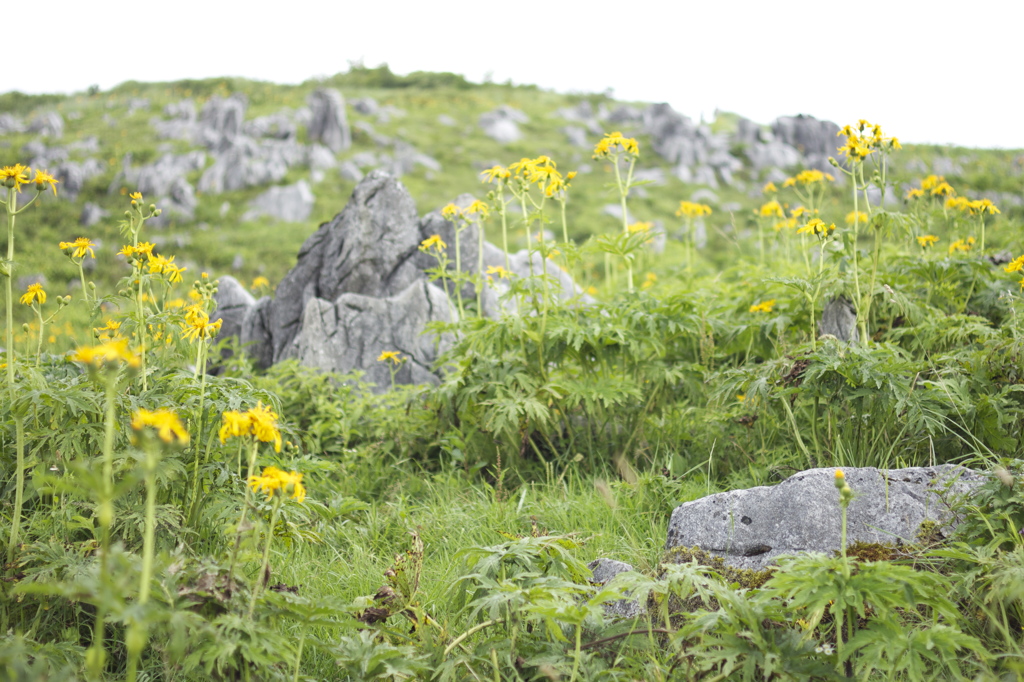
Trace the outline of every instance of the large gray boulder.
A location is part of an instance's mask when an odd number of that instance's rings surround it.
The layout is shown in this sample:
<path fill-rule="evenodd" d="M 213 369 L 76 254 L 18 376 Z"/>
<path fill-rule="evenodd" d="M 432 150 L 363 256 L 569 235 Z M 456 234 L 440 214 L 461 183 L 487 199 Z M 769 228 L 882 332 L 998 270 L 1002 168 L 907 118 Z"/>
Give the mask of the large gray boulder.
<path fill-rule="evenodd" d="M 399 384 L 438 383 L 438 378 L 431 369 L 439 353 L 447 348 L 452 340 L 444 336 L 438 344 L 432 336 L 423 334 L 426 323 L 437 320 L 450 321 L 455 314 L 452 302 L 439 287 L 420 279 L 395 296 L 382 298 L 351 293 L 344 293 L 332 302 L 317 298 L 311 299 L 304 309 L 299 332 L 290 348 L 286 352 L 286 357 L 296 357 L 303 365 L 330 372 L 346 373 L 356 370 L 364 371 L 364 379 L 384 390 L 391 385 L 390 363 L 377 361 L 383 351 L 399 351 L 406 360 L 396 369 L 395 382 Z"/>
<path fill-rule="evenodd" d="M 214 151 L 223 151 L 231 147 L 239 136 L 243 134 L 243 126 L 248 102 L 246 96 L 240 93 L 236 93 L 226 98 L 215 96 L 210 98 L 204 105 L 200 114 L 196 141 Z"/>
<path fill-rule="evenodd" d="M 777 485 L 720 493 L 682 504 L 673 511 L 669 524 L 666 549 L 696 546 L 738 568 L 763 569 L 780 556 L 803 552 L 833 552 L 841 547 L 841 516 L 838 491 L 834 484 L 835 468 L 818 468 L 796 474 Z M 980 473 L 954 465 L 886 470 L 869 467 L 844 469 L 847 482 L 856 495 L 848 509 L 848 543 L 858 542 L 899 544 L 915 542 L 922 521 L 933 521 L 947 528 L 955 522 L 950 511 L 950 500 L 973 490 L 984 480 Z"/>
<path fill-rule="evenodd" d="M 311 119 L 308 125 L 308 139 L 312 142 L 319 142 L 335 153 L 348 149 L 351 145 L 351 132 L 347 123 L 345 112 L 344 100 L 340 92 L 334 89 L 318 89 L 309 95 L 308 102 L 311 112 Z"/>

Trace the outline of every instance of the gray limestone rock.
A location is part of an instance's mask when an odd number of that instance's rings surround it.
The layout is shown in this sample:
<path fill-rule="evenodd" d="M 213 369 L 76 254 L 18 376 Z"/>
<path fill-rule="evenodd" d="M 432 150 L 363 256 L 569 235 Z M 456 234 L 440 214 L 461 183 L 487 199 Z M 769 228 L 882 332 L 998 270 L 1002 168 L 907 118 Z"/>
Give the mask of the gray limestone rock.
<path fill-rule="evenodd" d="M 64 126 L 64 122 L 62 116 L 58 113 L 54 111 L 37 114 L 29 123 L 28 131 L 43 136 L 58 139 L 63 136 Z"/>
<path fill-rule="evenodd" d="M 578 126 L 567 126 L 561 129 L 568 142 L 573 146 L 586 148 L 590 146 L 590 142 L 587 130 Z"/>
<path fill-rule="evenodd" d="M 837 136 L 840 129 L 838 125 L 830 121 L 823 121 L 810 116 L 801 114 L 796 116 L 779 117 L 771 126 L 774 135 L 776 139 L 796 149 L 808 160 L 812 157 L 819 159 L 834 156 L 841 141 Z"/>
<path fill-rule="evenodd" d="M 753 169 L 757 171 L 772 167 L 787 168 L 799 165 L 801 158 L 800 151 L 786 143 L 779 140 L 775 140 L 765 143 L 755 143 L 745 151 Z"/>
<path fill-rule="evenodd" d="M 852 303 L 846 297 L 840 296 L 831 300 L 824 306 L 818 326 L 819 336 L 830 335 L 844 342 L 857 342 L 857 325 L 856 312 Z"/>
<path fill-rule="evenodd" d="M 354 99 L 351 103 L 352 108 L 357 112 L 363 115 L 371 116 L 376 114 L 380 107 L 376 100 L 370 97 Z"/>
<path fill-rule="evenodd" d="M 233 336 L 241 338 L 244 319 L 249 310 L 255 306 L 256 300 L 243 286 L 237 279 L 229 275 L 220 276 L 216 294 L 217 306 L 215 317 L 223 320 L 219 336 L 224 337 Z"/>
<path fill-rule="evenodd" d="M 263 139 L 259 141 L 240 135 L 227 147 L 214 153 L 214 163 L 205 170 L 197 185 L 201 191 L 213 194 L 234 190 L 276 183 L 284 179 L 290 167 L 303 163 L 306 159 L 305 149 L 294 140 Z"/>
<path fill-rule="evenodd" d="M 349 160 L 341 163 L 339 166 L 339 174 L 342 179 L 348 182 L 357 183 L 362 180 L 364 175 L 358 166 L 353 161 Z"/>
<path fill-rule="evenodd" d="M 295 139 L 297 135 L 297 126 L 287 110 L 274 114 L 258 117 L 245 123 L 243 129 L 245 134 L 254 138 L 268 137 L 273 139 L 284 140 Z"/>
<path fill-rule="evenodd" d="M 217 96 L 211 97 L 204 105 L 200 114 L 196 141 L 211 150 L 218 151 L 224 151 L 232 147 L 236 139 L 243 134 L 243 125 L 248 102 L 246 97 L 240 93 L 236 93 L 226 98 Z"/>
<path fill-rule="evenodd" d="M 592 572 L 591 582 L 598 585 L 604 586 L 619 574 L 636 570 L 633 566 L 624 562 L 603 558 L 598 558 L 587 565 Z M 632 619 L 644 614 L 645 608 L 635 600 L 624 599 L 605 603 L 604 608 L 606 616 L 621 619 Z"/>
<path fill-rule="evenodd" d="M 803 552 L 831 552 L 840 549 L 841 527 L 839 493 L 834 484 L 834 467 L 808 470 L 794 475 L 777 485 L 725 492 L 682 504 L 673 511 L 669 524 L 666 549 L 695 546 L 720 557 L 729 565 L 739 568 L 764 569 L 780 556 Z M 914 542 L 921 523 L 930 519 L 948 528 L 956 523 L 949 506 L 954 497 L 968 493 L 985 480 L 978 472 L 948 464 L 940 466 L 885 470 L 870 467 L 844 469 L 845 477 L 855 496 L 848 510 L 848 543 L 858 542 L 901 544 Z"/>
<path fill-rule="evenodd" d="M 670 163 L 691 167 L 697 160 L 697 149 L 698 139 L 697 130 L 690 119 L 677 112 L 667 103 L 651 104 L 643 113 L 643 123 L 646 132 L 650 135 L 654 151 Z"/>
<path fill-rule="evenodd" d="M 304 179 L 292 185 L 272 187 L 250 202 L 250 210 L 243 215 L 243 220 L 252 220 L 261 216 L 268 216 L 275 219 L 287 222 L 304 222 L 309 218 L 315 202 L 315 198 L 308 184 Z"/>
<path fill-rule="evenodd" d="M 438 383 L 438 377 L 432 372 L 432 366 L 438 355 L 451 343 L 451 339 L 443 338 L 437 344 L 434 337 L 423 334 L 425 324 L 435 320 L 450 321 L 455 315 L 452 303 L 441 289 L 421 279 L 394 296 L 383 298 L 352 293 L 344 293 L 332 302 L 315 297 L 307 303 L 301 319 L 301 330 L 285 353 L 285 357 L 295 357 L 304 365 L 327 371 L 343 373 L 359 370 L 365 371 L 364 379 L 376 385 L 378 390 L 388 390 L 391 378 L 389 366 L 376 360 L 383 351 L 398 351 L 409 358 L 396 372 L 395 383 Z"/>
<path fill-rule="evenodd" d="M 26 131 L 26 126 L 22 120 L 9 113 L 2 113 L 0 116 L 0 135 L 11 133 L 20 133 Z"/>
<path fill-rule="evenodd" d="M 109 217 L 110 213 L 97 204 L 90 202 L 86 202 L 83 206 L 79 219 L 79 225 L 85 227 L 90 227 L 96 224 L 104 218 Z"/>
<path fill-rule="evenodd" d="M 479 118 L 478 124 L 485 134 L 500 143 L 505 144 L 517 141 L 523 136 L 517 124 L 528 122 L 529 118 L 521 111 L 506 105 L 503 105 L 493 111 L 482 114 Z"/>
<path fill-rule="evenodd" d="M 308 140 L 320 142 L 332 151 L 336 153 L 349 148 L 351 144 L 351 132 L 347 123 L 345 112 L 344 100 L 340 92 L 335 89 L 318 89 L 309 96 L 307 101 L 312 115 L 308 127 Z"/>
<path fill-rule="evenodd" d="M 65 162 L 53 168 L 53 175 L 60 183 L 61 189 L 57 196 L 74 201 L 84 188 L 86 182 L 92 178 L 103 174 L 105 170 L 105 165 L 97 159 L 91 158 L 80 162 L 70 161 Z"/>
<path fill-rule="evenodd" d="M 157 131 L 158 139 L 174 139 L 191 140 L 196 137 L 197 115 L 194 103 L 190 98 L 164 106 L 163 113 L 165 119 L 155 118 L 151 119 L 150 124 Z"/>

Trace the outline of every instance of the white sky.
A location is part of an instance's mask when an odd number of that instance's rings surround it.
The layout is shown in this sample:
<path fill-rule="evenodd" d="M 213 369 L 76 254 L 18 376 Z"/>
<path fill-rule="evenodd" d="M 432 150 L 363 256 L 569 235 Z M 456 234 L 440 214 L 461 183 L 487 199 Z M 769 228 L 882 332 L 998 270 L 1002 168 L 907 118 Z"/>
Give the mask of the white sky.
<path fill-rule="evenodd" d="M 374 66 L 386 61 L 397 74 L 417 70 L 457 72 L 479 82 L 490 72 L 494 80 L 530 83 L 563 92 L 602 92 L 611 87 L 617 99 L 666 102 L 695 119 L 721 108 L 766 124 L 780 115 L 806 113 L 844 125 L 864 117 L 905 141 L 961 144 L 965 146 L 1024 148 L 1024 97 L 1019 86 L 1024 59 L 1019 34 L 1024 24 L 1024 3 L 1019 0 L 976 0 L 966 3 L 897 0 L 768 2 L 744 0 L 631 0 L 627 2 L 537 0 L 353 0 L 273 2 L 226 0 L 52 0 L 33 10 L 19 9 L 16 35 L 23 35 L 25 67 L 0 73 L 0 91 L 75 92 L 96 84 L 105 89 L 127 80 L 155 81 L 224 76 L 293 83 L 346 70 L 351 60 Z M 56 68 L 30 66 L 55 62 Z"/>

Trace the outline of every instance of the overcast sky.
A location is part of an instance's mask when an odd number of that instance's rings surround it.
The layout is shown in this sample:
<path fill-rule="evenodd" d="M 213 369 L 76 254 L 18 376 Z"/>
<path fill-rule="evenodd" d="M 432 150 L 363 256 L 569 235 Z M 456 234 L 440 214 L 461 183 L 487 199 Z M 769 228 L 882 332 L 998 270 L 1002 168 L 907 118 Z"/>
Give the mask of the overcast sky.
<path fill-rule="evenodd" d="M 230 0 L 119 1 L 111 0 L 52 0 L 31 11 L 24 5 L 15 31 L 27 41 L 18 54 L 26 61 L 22 69 L 5 68 L 0 78 L 0 91 L 76 92 L 95 84 L 105 89 L 127 80 L 159 81 L 228 75 L 290 84 L 345 70 L 353 60 L 372 66 L 387 62 L 397 74 L 418 70 L 457 72 L 477 82 L 489 76 L 564 92 L 601 92 L 610 89 L 619 100 L 666 101 L 695 120 L 722 108 L 766 124 L 780 115 L 805 113 L 844 124 L 866 117 L 902 140 L 984 147 L 1024 148 L 1021 30 L 1024 26 L 1024 1 L 975 0 L 968 3 L 907 1 L 813 2 L 634 0 L 627 2 L 576 1 L 348 0 L 266 3 Z"/>

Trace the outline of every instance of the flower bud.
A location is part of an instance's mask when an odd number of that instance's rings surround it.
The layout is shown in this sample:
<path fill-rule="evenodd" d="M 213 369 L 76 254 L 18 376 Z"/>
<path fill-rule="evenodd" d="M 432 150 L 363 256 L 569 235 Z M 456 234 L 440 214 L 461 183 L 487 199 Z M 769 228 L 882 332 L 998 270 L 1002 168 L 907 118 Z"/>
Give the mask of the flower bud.
<path fill-rule="evenodd" d="M 829 158 L 828 156 L 828 162 L 834 167 L 838 167 L 839 165 L 836 159 L 835 158 L 830 156 Z"/>
<path fill-rule="evenodd" d="M 24 332 L 28 332 L 30 329 L 29 325 L 26 323 L 25 322 L 22 326 L 22 328 Z"/>

